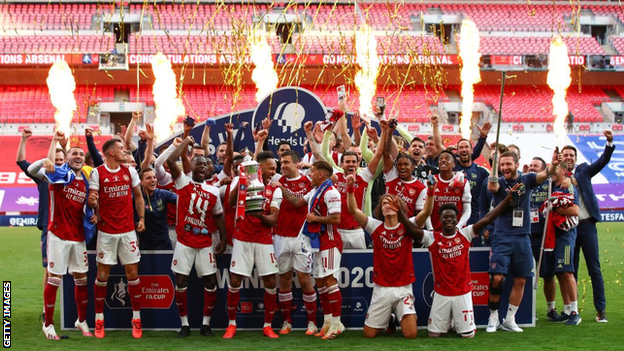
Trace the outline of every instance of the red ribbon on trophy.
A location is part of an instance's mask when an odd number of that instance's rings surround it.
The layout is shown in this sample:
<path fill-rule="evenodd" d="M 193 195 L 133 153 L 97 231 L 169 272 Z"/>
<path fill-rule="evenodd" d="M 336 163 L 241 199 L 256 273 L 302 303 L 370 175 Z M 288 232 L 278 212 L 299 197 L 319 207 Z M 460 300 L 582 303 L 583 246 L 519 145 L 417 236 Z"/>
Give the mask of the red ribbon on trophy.
<path fill-rule="evenodd" d="M 244 219 L 245 215 L 246 193 L 247 195 L 248 178 L 242 167 L 240 167 L 239 172 L 238 195 L 235 221 L 239 219 Z"/>

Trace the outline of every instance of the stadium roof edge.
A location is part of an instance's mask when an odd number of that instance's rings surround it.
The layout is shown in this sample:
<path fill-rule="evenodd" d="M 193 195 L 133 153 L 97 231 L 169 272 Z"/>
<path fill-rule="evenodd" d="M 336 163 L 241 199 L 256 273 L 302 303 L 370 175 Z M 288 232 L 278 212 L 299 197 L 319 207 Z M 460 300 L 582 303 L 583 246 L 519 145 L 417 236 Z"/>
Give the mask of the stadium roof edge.
<path fill-rule="evenodd" d="M 401 0 L 406 4 L 428 4 L 435 5 L 443 3 L 446 4 L 486 4 L 523 5 L 527 4 L 526 0 L 453 0 L 449 1 L 431 0 Z M 529 3 L 532 5 L 570 5 L 570 0 L 556 0 L 552 1 L 544 0 L 534 0 Z M 577 5 L 595 5 L 598 3 L 602 6 L 609 6 L 620 7 L 619 2 L 593 1 L 584 1 L 580 0 Z M 49 0 L 4 0 L 2 4 L 21 3 L 34 4 L 32 3 L 51 4 Z M 307 0 L 285 0 L 281 3 L 314 4 L 334 5 L 320 0 L 311 1 Z M 53 4 L 64 3 L 92 3 L 96 4 L 101 3 L 101 0 L 88 0 L 72 1 L 63 0 Z M 215 0 L 197 0 L 189 5 L 193 5 L 197 3 L 206 4 L 216 4 L 220 2 Z M 352 5 L 354 0 L 334 0 L 332 3 L 342 5 Z M 228 4 L 245 4 L 250 5 L 250 0 L 228 0 Z M 359 0 L 360 3 L 371 4 L 377 3 L 384 4 L 386 0 Z M 145 0 L 124 0 L 124 3 L 137 4 L 143 4 Z M 276 4 L 275 1 L 261 1 L 253 1 L 254 4 Z"/>

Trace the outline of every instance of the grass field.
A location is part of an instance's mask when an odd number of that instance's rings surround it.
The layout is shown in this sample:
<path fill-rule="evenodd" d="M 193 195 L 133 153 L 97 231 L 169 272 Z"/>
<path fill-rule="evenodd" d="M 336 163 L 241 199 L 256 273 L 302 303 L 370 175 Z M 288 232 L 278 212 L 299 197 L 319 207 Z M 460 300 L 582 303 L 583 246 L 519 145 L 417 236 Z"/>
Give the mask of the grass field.
<path fill-rule="evenodd" d="M 71 339 L 58 341 L 48 341 L 43 336 L 39 319 L 42 308 L 42 273 L 39 250 L 39 233 L 36 228 L 0 228 L 0 255 L 1 279 L 12 281 L 12 348 L 19 350 L 59 349 L 68 350 L 109 350 L 113 349 L 134 350 L 181 350 L 203 348 L 214 350 L 257 350 L 265 347 L 306 350 L 330 346 L 334 350 L 344 349 L 373 350 L 421 349 L 434 350 L 477 350 L 485 347 L 498 350 L 550 350 L 561 349 L 588 350 L 597 348 L 616 349 L 621 348 L 622 323 L 624 316 L 624 291 L 622 284 L 624 265 L 624 223 L 605 223 L 599 225 L 601 256 L 607 299 L 607 313 L 610 323 L 603 324 L 595 323 L 591 284 L 583 264 L 579 278 L 579 305 L 583 322 L 577 327 L 548 323 L 545 319 L 546 304 L 540 289 L 537 301 L 538 320 L 536 328 L 525 328 L 524 334 L 514 334 L 503 332 L 488 335 L 481 329 L 473 340 L 463 340 L 453 335 L 438 339 L 428 338 L 426 330 L 421 330 L 417 340 L 404 340 L 399 332 L 393 335 L 384 335 L 372 340 L 362 338 L 360 330 L 348 331 L 336 340 L 326 341 L 304 336 L 300 331 L 273 341 L 263 337 L 260 332 L 239 332 L 234 340 L 220 339 L 221 331 L 216 332 L 217 338 L 203 338 L 196 331 L 189 339 L 177 340 L 175 332 L 145 332 L 142 340 L 133 340 L 129 331 L 108 331 L 105 339 L 85 339 L 76 331 L 62 331 Z M 558 297 L 557 306 L 562 310 L 562 302 Z M 60 317 L 56 316 L 55 321 L 60 321 Z"/>

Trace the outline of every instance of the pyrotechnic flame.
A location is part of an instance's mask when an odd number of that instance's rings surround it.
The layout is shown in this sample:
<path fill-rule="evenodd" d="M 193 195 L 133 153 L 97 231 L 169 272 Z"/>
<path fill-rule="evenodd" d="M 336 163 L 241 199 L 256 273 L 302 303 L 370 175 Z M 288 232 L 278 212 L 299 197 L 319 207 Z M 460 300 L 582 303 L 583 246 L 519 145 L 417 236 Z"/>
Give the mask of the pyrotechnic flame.
<path fill-rule="evenodd" d="M 249 36 L 251 57 L 252 61 L 255 66 L 252 73 L 252 80 L 256 85 L 257 91 L 255 95 L 256 102 L 258 102 L 264 97 L 276 89 L 278 84 L 278 76 L 273 63 L 271 48 L 268 43 L 266 34 L 263 30 L 259 30 Z"/>
<path fill-rule="evenodd" d="M 480 41 L 478 29 L 475 23 L 470 20 L 464 19 L 462 23 L 460 34 L 459 53 L 462 62 L 461 75 L 462 86 L 461 93 L 463 99 L 462 106 L 462 112 L 460 118 L 460 130 L 463 138 L 470 140 L 472 116 L 472 109 L 474 101 L 474 92 L 473 85 L 479 83 L 481 80 L 479 63 L 480 63 L 481 54 L 479 52 L 479 45 Z"/>
<path fill-rule="evenodd" d="M 372 113 L 372 100 L 375 96 L 377 83 L 376 80 L 379 73 L 380 61 L 377 51 L 377 43 L 371 28 L 364 24 L 359 31 L 355 31 L 355 41 L 357 57 L 357 61 L 360 66 L 360 70 L 356 74 L 354 79 L 355 85 L 359 92 L 359 108 L 360 116 L 367 120 Z"/>
<path fill-rule="evenodd" d="M 185 114 L 185 108 L 178 96 L 176 89 L 176 76 L 172 68 L 171 63 L 167 57 L 161 53 L 157 53 L 151 60 L 152 68 L 155 78 L 153 86 L 153 90 L 155 109 L 154 131 L 156 139 L 160 141 L 171 135 L 173 126 L 178 117 Z"/>
<path fill-rule="evenodd" d="M 54 118 L 57 130 L 62 131 L 67 138 L 70 134 L 70 129 L 73 113 L 77 108 L 74 92 L 76 85 L 74 77 L 70 68 L 65 61 L 56 61 L 50 69 L 47 80 L 46 80 L 49 91 L 52 104 L 56 107 L 56 112 Z"/>
<path fill-rule="evenodd" d="M 564 126 L 565 120 L 569 112 L 568 105 L 565 99 L 566 98 L 567 90 L 571 83 L 571 72 L 569 62 L 567 47 L 560 36 L 555 36 L 550 46 L 549 61 L 548 65 L 549 69 L 547 79 L 547 83 L 554 93 L 552 100 L 553 106 L 553 113 L 556 117 L 553 125 L 553 129 L 555 133 L 557 142 L 557 146 L 562 147 L 566 144 L 567 134 Z"/>

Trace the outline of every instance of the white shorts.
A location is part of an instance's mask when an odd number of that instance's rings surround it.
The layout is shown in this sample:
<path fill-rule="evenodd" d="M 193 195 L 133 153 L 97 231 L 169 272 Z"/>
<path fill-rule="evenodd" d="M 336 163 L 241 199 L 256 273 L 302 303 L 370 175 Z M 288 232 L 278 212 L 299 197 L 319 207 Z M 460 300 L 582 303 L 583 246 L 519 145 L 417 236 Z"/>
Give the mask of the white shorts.
<path fill-rule="evenodd" d="M 194 264 L 198 277 L 208 276 L 216 273 L 217 271 L 216 257 L 212 246 L 203 248 L 192 248 L 178 242 L 174 251 L 171 269 L 174 273 L 188 276 Z"/>
<path fill-rule="evenodd" d="M 106 265 L 115 265 L 118 263 L 117 259 L 119 256 L 119 260 L 122 265 L 128 265 L 138 263 L 141 257 L 138 243 L 136 233 L 135 231 L 119 234 L 110 234 L 100 231 L 98 232 L 96 249 L 97 253 L 97 262 Z"/>
<path fill-rule="evenodd" d="M 71 273 L 86 273 L 88 270 L 88 259 L 85 241 L 80 242 L 61 239 L 48 230 L 47 245 L 46 251 L 47 249 L 48 264 L 47 268 L 48 272 L 57 275 L 65 275 L 68 271 Z"/>
<path fill-rule="evenodd" d="M 169 229 L 169 236 L 171 243 L 173 249 L 175 249 L 177 241 L 177 233 L 175 227 L 176 226 L 170 226 Z"/>
<path fill-rule="evenodd" d="M 241 241 L 234 239 L 230 266 L 230 272 L 247 277 L 251 276 L 255 264 L 260 277 L 278 273 L 277 260 L 274 248 L 272 244 L 263 244 Z"/>
<path fill-rule="evenodd" d="M 366 249 L 366 245 L 365 236 L 363 229 L 359 228 L 359 229 L 350 230 L 342 229 L 337 229 L 340 235 L 343 243 L 343 249 Z"/>
<path fill-rule="evenodd" d="M 312 272 L 314 278 L 323 278 L 332 275 L 336 275 L 340 272 L 341 252 L 336 248 L 330 248 L 332 249 L 323 250 L 319 252 L 314 252 L 314 266 Z"/>
<path fill-rule="evenodd" d="M 275 251 L 277 258 L 279 274 L 284 274 L 292 271 L 293 269 L 299 272 L 311 274 L 312 268 L 312 253 L 304 248 L 304 245 L 299 237 L 283 237 L 278 235 L 274 235 L 273 240 Z"/>
<path fill-rule="evenodd" d="M 392 312 L 394 312 L 398 321 L 402 321 L 404 316 L 417 313 L 414 306 L 415 300 L 413 293 L 411 284 L 400 287 L 385 287 L 374 284 L 372 296 L 369 309 L 366 316 L 365 325 L 371 328 L 378 329 L 386 329 Z"/>
<path fill-rule="evenodd" d="M 469 333 L 476 329 L 474 321 L 474 315 L 472 297 L 472 293 L 470 292 L 463 295 L 453 296 L 445 296 L 434 293 L 433 301 L 428 322 L 428 331 L 435 333 L 447 333 L 451 326 L 451 317 L 453 322 L 454 327 L 458 334 Z"/>

